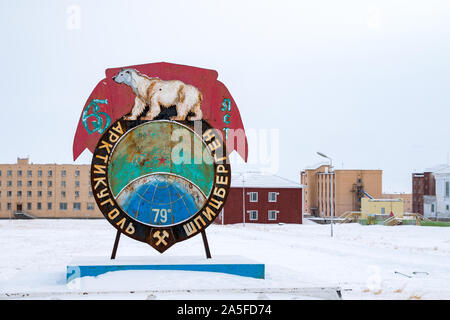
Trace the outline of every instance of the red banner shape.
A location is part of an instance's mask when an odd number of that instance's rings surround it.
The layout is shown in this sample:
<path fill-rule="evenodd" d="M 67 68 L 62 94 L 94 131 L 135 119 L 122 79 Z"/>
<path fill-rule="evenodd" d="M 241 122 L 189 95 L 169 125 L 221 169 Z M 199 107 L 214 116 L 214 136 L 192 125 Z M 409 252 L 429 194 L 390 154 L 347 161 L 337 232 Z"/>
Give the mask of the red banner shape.
<path fill-rule="evenodd" d="M 207 121 L 214 127 L 222 131 L 226 140 L 228 153 L 235 149 L 246 162 L 248 149 L 244 126 L 237 105 L 224 84 L 217 80 L 218 73 L 213 70 L 162 62 L 118 68 L 111 68 L 106 70 L 106 78 L 97 85 L 87 101 L 80 117 L 74 140 L 73 149 L 74 161 L 87 147 L 92 153 L 101 135 L 111 123 L 124 116 L 129 115 L 138 102 L 148 106 L 148 101 L 152 88 L 138 91 L 135 82 L 122 83 L 116 78 L 122 70 L 133 71 L 134 75 L 140 79 L 144 76 L 148 79 L 158 78 L 164 81 L 179 80 L 185 85 L 194 86 L 200 93 L 202 118 Z M 148 97 L 139 97 L 139 92 L 148 92 Z"/>
<path fill-rule="evenodd" d="M 83 151 L 87 148 L 92 152 L 95 150 L 95 147 L 102 134 L 109 126 L 113 121 L 109 115 L 112 113 L 109 103 L 107 85 L 106 79 L 99 82 L 87 100 L 81 114 L 75 135 L 73 145 L 73 156 L 75 161 Z M 108 121 L 108 116 L 109 118 L 109 124 Z"/>

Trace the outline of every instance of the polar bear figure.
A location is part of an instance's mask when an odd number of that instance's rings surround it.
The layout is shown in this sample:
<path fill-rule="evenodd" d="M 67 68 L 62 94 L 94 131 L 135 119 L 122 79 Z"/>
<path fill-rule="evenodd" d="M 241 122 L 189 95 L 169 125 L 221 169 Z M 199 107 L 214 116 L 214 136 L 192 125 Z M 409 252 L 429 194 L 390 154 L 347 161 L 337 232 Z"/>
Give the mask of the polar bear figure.
<path fill-rule="evenodd" d="M 151 78 L 138 72 L 134 69 L 128 68 L 120 71 L 112 78 L 116 83 L 129 85 L 136 96 L 134 105 L 129 116 L 124 118 L 128 120 L 137 120 L 140 116 L 144 120 L 152 120 L 160 114 L 161 110 L 161 106 L 167 108 L 172 106 L 176 106 L 177 115 L 169 118 L 172 120 L 184 120 L 189 113 L 194 114 L 187 119 L 193 121 L 202 119 L 201 103 L 203 98 L 202 93 L 196 87 L 184 83 L 178 80 L 171 80 L 165 81 L 158 78 Z M 143 113 L 148 104 L 149 110 L 144 116 Z"/>

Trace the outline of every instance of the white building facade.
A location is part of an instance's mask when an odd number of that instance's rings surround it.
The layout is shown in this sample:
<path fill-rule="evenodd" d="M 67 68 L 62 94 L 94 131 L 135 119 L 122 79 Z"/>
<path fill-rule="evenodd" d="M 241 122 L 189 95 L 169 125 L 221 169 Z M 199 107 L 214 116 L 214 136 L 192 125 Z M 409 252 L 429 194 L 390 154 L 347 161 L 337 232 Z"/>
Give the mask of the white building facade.
<path fill-rule="evenodd" d="M 448 166 L 432 173 L 435 179 L 435 184 L 436 196 L 424 196 L 424 216 L 430 218 L 450 218 L 450 166 Z"/>

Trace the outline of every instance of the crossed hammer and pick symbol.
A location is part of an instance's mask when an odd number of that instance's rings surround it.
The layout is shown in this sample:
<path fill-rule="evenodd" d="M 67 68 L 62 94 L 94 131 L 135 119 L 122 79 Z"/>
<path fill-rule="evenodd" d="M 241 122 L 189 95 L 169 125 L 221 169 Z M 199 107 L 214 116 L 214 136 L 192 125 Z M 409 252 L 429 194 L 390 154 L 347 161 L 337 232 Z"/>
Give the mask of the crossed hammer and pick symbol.
<path fill-rule="evenodd" d="M 167 241 L 164 240 L 169 237 L 169 233 L 165 230 L 164 229 L 161 233 L 158 229 L 158 231 L 154 232 L 153 237 L 159 240 L 154 244 L 157 246 L 158 246 L 162 243 L 165 247 L 167 245 Z"/>

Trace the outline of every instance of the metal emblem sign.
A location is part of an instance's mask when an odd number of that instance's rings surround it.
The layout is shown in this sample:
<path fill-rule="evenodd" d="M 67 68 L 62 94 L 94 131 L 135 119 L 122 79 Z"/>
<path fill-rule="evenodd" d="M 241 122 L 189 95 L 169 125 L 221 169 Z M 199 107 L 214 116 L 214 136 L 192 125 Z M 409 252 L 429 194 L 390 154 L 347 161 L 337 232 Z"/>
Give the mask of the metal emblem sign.
<path fill-rule="evenodd" d="M 100 210 L 108 221 L 120 232 L 134 239 L 147 243 L 162 253 L 177 242 L 187 239 L 205 230 L 219 214 L 225 204 L 231 181 L 231 170 L 228 159 L 229 149 L 236 150 L 246 161 L 247 155 L 247 146 L 245 134 L 239 112 L 228 90 L 219 82 L 216 71 L 162 63 L 111 69 L 106 70 L 107 77 L 97 85 L 84 107 L 74 140 L 74 160 L 86 147 L 93 152 L 91 171 L 91 183 L 94 197 Z M 244 139 L 244 146 L 236 146 L 236 134 L 241 129 Z"/>
<path fill-rule="evenodd" d="M 158 251 L 163 252 L 175 243 L 191 237 L 202 231 L 217 217 L 226 200 L 231 180 L 231 170 L 227 160 L 225 148 L 220 132 L 210 126 L 204 120 L 201 124 L 203 128 L 199 135 L 194 130 L 194 123 L 186 121 L 180 122 L 163 120 L 151 121 L 121 120 L 115 122 L 102 136 L 94 152 L 91 170 L 91 182 L 97 204 L 107 220 L 121 232 L 135 239 L 149 244 Z M 181 141 L 173 137 L 185 139 Z"/>

